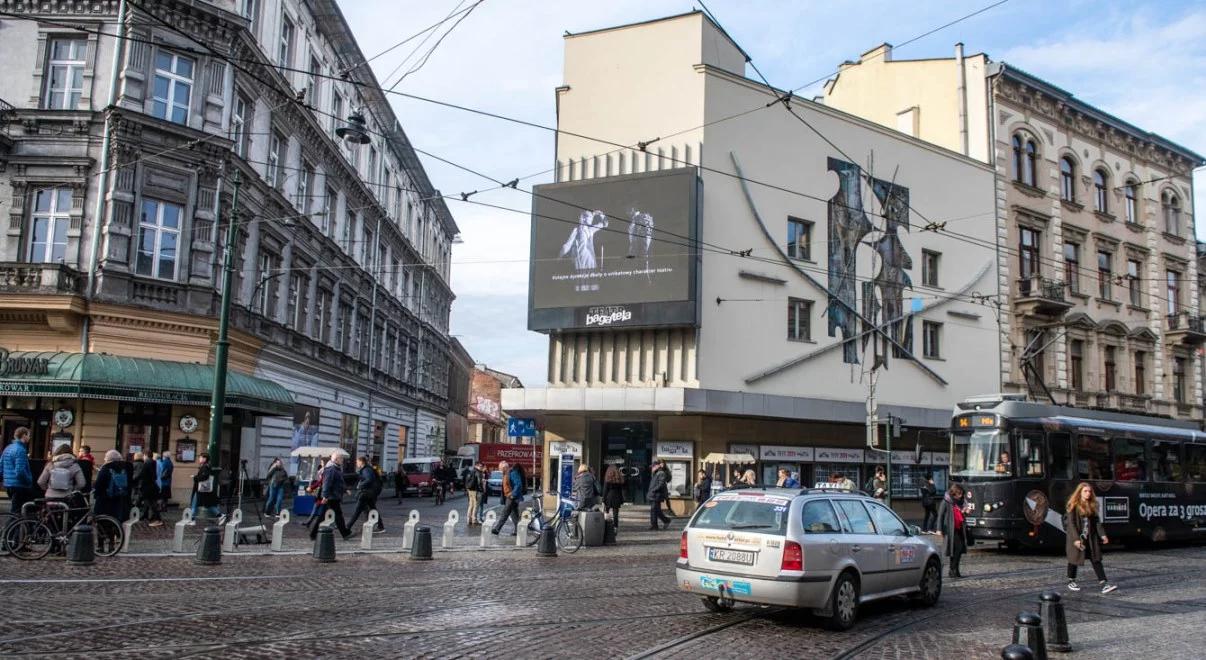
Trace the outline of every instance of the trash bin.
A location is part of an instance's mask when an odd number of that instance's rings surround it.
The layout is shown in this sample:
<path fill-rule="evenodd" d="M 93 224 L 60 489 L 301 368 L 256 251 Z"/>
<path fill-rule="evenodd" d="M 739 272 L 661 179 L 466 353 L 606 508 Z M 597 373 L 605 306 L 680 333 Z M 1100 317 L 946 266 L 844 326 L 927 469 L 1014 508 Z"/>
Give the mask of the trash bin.
<path fill-rule="evenodd" d="M 603 513 L 598 511 L 587 511 L 580 514 L 580 522 L 583 532 L 583 541 L 584 545 L 590 547 L 603 545 L 605 529 L 605 517 Z"/>
<path fill-rule="evenodd" d="M 312 495 L 296 495 L 293 500 L 293 513 L 298 516 L 308 516 L 312 514 L 315 508 L 317 498 Z"/>

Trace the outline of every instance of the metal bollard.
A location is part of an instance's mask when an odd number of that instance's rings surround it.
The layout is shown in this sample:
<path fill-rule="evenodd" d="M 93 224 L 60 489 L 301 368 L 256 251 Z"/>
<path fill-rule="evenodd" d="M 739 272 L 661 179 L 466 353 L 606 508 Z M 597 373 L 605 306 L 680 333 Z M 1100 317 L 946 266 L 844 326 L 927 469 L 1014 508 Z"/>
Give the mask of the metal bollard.
<path fill-rule="evenodd" d="M 1053 591 L 1044 591 L 1040 597 L 1040 615 L 1044 623 L 1047 650 L 1065 653 L 1072 650 L 1068 634 L 1068 630 L 1064 608 L 1059 594 Z"/>
<path fill-rule="evenodd" d="M 487 547 L 492 528 L 497 523 L 497 512 L 493 510 L 486 512 L 480 531 L 480 536 L 479 547 Z"/>
<path fill-rule="evenodd" d="M 604 545 L 611 545 L 616 544 L 617 540 L 616 535 L 617 530 L 614 520 L 606 519 L 603 540 Z"/>
<path fill-rule="evenodd" d="M 76 526 L 68 542 L 67 554 L 69 564 L 79 566 L 89 566 L 95 563 L 95 533 L 93 527 L 87 524 L 81 524 Z"/>
<path fill-rule="evenodd" d="M 556 537 L 556 529 L 555 525 L 546 525 L 542 530 L 537 545 L 537 556 L 553 558 L 557 557 Z"/>
<path fill-rule="evenodd" d="M 1035 660 L 1035 656 L 1031 649 L 1025 646 L 1017 644 L 1010 644 L 1003 648 L 1001 654 L 1002 660 Z"/>
<path fill-rule="evenodd" d="M 236 509 L 226 522 L 222 548 L 223 552 L 233 552 L 237 543 L 238 537 L 238 526 L 242 521 L 242 513 L 241 509 Z"/>
<path fill-rule="evenodd" d="M 289 509 L 283 509 L 280 514 L 277 520 L 273 525 L 271 543 L 271 549 L 274 551 L 281 551 L 283 548 L 283 534 L 286 527 L 290 521 L 291 515 Z"/>
<path fill-rule="evenodd" d="M 329 526 L 324 526 L 319 528 L 314 543 L 313 558 L 320 563 L 332 563 L 336 561 L 336 554 L 334 538 L 334 530 Z"/>
<path fill-rule="evenodd" d="M 528 535 L 530 530 L 529 526 L 532 520 L 532 510 L 525 510 L 520 516 L 516 531 L 516 547 L 526 547 L 528 543 Z"/>
<path fill-rule="evenodd" d="M 371 549 L 374 530 L 380 519 L 380 515 L 378 511 L 374 509 L 369 511 L 366 522 L 362 525 L 361 542 L 361 549 L 366 550 Z"/>
<path fill-rule="evenodd" d="M 454 547 L 454 541 L 455 527 L 459 521 L 459 512 L 455 510 L 451 510 L 447 520 L 443 525 L 442 548 L 447 549 Z"/>
<path fill-rule="evenodd" d="M 430 527 L 424 526 L 420 526 L 415 529 L 414 536 L 414 542 L 410 550 L 410 559 L 415 560 L 432 560 L 432 544 L 431 531 Z"/>
<path fill-rule="evenodd" d="M 173 552 L 184 552 L 184 536 L 186 528 L 193 524 L 192 510 L 186 507 L 182 513 L 182 519 L 174 525 Z"/>
<path fill-rule="evenodd" d="M 1012 643 L 1023 645 L 1030 649 L 1034 656 L 1035 660 L 1047 660 L 1046 648 L 1044 638 L 1042 618 L 1037 614 L 1032 612 L 1023 612 L 1018 614 L 1013 629 Z"/>
<path fill-rule="evenodd" d="M 221 529 L 217 527 L 206 527 L 203 531 L 201 540 L 198 546 L 195 559 L 195 563 L 201 565 L 217 565 L 221 563 Z"/>
<path fill-rule="evenodd" d="M 402 550 L 408 550 L 413 546 L 415 529 L 419 522 L 420 515 L 417 510 L 411 510 L 408 516 L 408 520 L 404 525 Z"/>
<path fill-rule="evenodd" d="M 123 539 L 121 552 L 127 552 L 132 534 L 132 530 L 134 525 L 141 520 L 141 510 L 135 506 L 130 512 L 129 518 L 126 522 L 122 523 L 123 529 Z"/>

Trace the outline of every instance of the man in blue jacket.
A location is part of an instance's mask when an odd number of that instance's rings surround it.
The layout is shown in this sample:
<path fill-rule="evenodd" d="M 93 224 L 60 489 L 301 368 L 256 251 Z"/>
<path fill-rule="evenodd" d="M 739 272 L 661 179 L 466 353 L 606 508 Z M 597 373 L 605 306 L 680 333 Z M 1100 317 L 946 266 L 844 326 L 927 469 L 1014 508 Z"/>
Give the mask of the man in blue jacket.
<path fill-rule="evenodd" d="M 10 512 L 15 514 L 19 513 L 23 504 L 34 499 L 33 479 L 28 458 L 27 450 L 30 432 L 27 427 L 20 427 L 15 430 L 13 442 L 8 445 L 0 456 L 0 474 L 3 478 L 3 482 L 11 503 Z"/>
<path fill-rule="evenodd" d="M 347 455 L 340 451 L 332 452 L 331 458 L 322 474 L 322 485 L 320 493 L 323 503 L 317 514 L 316 521 L 311 529 L 310 536 L 312 540 L 316 537 L 326 510 L 334 511 L 334 522 L 345 541 L 351 537 L 351 532 L 346 523 L 342 509 L 341 502 L 346 489 L 345 481 L 343 475 L 342 460 Z"/>
<path fill-rule="evenodd" d="M 505 463 L 500 463 L 500 469 L 506 476 L 504 482 L 504 494 L 505 506 L 491 531 L 495 535 L 499 535 L 508 518 L 512 520 L 517 530 L 520 523 L 519 506 L 525 495 L 524 473 L 519 465 L 509 466 Z"/>

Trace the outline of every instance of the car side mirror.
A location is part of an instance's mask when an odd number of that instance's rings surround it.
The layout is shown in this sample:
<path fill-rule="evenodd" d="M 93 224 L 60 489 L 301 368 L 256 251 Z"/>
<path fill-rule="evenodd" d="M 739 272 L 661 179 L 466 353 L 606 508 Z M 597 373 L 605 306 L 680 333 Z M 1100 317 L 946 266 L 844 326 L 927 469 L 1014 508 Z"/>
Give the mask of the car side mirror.
<path fill-rule="evenodd" d="M 907 525 L 907 531 L 910 536 L 919 536 L 923 533 L 920 527 L 916 525 Z"/>

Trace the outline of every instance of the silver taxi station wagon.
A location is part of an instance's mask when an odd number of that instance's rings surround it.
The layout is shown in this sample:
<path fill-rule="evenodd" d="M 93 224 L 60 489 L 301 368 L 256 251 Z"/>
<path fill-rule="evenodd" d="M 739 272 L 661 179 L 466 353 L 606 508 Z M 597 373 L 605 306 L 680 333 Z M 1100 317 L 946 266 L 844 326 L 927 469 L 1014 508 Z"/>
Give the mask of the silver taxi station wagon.
<path fill-rule="evenodd" d="M 846 629 L 854 624 L 860 603 L 898 595 L 912 596 L 928 607 L 936 603 L 941 593 L 942 567 L 938 551 L 887 507 L 861 492 L 821 489 L 750 488 L 723 492 L 706 501 L 695 513 L 682 534 L 676 577 L 681 590 L 701 596 L 707 610 L 725 612 L 736 602 L 812 609 L 831 628 Z"/>

